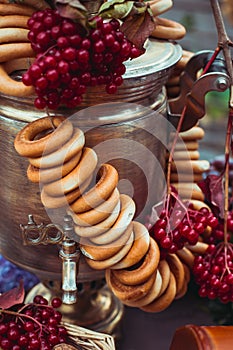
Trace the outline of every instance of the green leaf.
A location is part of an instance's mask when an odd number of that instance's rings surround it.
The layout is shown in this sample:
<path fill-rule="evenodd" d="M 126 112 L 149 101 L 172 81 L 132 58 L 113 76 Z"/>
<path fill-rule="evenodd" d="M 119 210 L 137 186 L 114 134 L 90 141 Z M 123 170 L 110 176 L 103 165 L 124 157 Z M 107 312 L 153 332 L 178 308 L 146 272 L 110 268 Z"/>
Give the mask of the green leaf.
<path fill-rule="evenodd" d="M 123 19 L 124 18 L 131 12 L 134 5 L 134 1 L 116 0 L 111 0 L 113 1 L 106 2 L 102 4 L 100 8 L 98 13 L 101 17 L 106 19 L 109 18 Z"/>

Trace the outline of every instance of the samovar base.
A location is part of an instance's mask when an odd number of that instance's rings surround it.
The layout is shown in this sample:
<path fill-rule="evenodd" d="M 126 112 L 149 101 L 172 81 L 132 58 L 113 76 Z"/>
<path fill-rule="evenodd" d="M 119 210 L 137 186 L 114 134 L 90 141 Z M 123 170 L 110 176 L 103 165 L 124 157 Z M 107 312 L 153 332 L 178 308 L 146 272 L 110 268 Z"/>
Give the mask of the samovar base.
<path fill-rule="evenodd" d="M 120 326 L 124 311 L 124 306 L 114 295 L 105 284 L 104 286 L 95 291 L 86 290 L 78 294 L 78 299 L 76 303 L 71 305 L 67 305 L 63 304 L 59 310 L 63 316 L 63 321 L 75 325 L 90 329 L 94 331 L 108 334 L 114 337 L 114 339 L 119 339 L 121 335 Z M 56 296 L 60 297 L 59 293 L 56 293 L 53 289 L 48 287 L 42 282 L 36 285 L 27 293 L 25 301 L 27 303 L 31 303 L 35 295 L 43 295 L 48 301 Z"/>

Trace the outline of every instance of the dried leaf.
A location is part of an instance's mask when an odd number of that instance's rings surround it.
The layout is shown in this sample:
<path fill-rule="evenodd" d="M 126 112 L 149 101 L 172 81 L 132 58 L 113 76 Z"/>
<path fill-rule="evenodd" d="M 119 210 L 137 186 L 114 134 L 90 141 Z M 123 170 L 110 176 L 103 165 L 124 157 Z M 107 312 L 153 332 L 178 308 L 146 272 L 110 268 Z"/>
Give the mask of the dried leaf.
<path fill-rule="evenodd" d="M 123 19 L 124 18 L 131 12 L 134 5 L 134 1 L 117 0 L 113 0 L 113 1 L 106 2 L 102 4 L 100 8 L 98 13 L 101 17 L 106 19 L 109 18 Z"/>
<path fill-rule="evenodd" d="M 202 190 L 214 214 L 219 217 L 222 218 L 224 217 L 224 193 L 223 178 L 223 174 L 219 175 L 208 175 L 205 180 L 201 181 L 198 185 Z"/>
<path fill-rule="evenodd" d="M 23 281 L 21 280 L 18 287 L 16 287 L 0 295 L 0 308 L 3 309 L 7 309 L 15 305 L 23 303 L 25 295 L 24 284 L 23 286 Z"/>
<path fill-rule="evenodd" d="M 85 27 L 86 26 L 87 16 L 88 13 L 86 8 L 80 1 L 76 0 L 54 0 L 54 3 L 60 15 L 63 17 L 69 18 L 77 22 L 78 22 Z"/>
<path fill-rule="evenodd" d="M 130 15 L 126 18 L 121 26 L 121 30 L 125 35 L 130 42 L 134 44 L 137 48 L 142 49 L 146 40 L 151 34 L 153 31 L 155 27 L 155 23 L 152 15 L 147 6 L 140 7 L 136 7 L 134 6 L 132 10 Z"/>

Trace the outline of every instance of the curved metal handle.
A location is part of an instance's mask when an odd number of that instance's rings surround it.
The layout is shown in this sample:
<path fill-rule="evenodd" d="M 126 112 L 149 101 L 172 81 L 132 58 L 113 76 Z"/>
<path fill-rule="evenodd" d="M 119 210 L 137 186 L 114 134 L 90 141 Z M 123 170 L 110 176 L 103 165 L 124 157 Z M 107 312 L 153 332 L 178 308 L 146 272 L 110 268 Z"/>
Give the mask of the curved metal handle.
<path fill-rule="evenodd" d="M 208 92 L 213 91 L 222 92 L 229 88 L 231 83 L 230 78 L 226 71 L 225 65 L 223 59 L 217 59 L 211 68 L 211 71 L 201 76 L 197 79 L 198 72 L 205 67 L 209 56 L 213 53 L 210 51 L 204 51 L 193 56 L 188 63 L 180 79 L 181 93 L 178 97 L 169 101 L 168 106 L 168 120 L 176 127 L 183 109 L 186 105 L 186 110 L 184 120 L 181 131 L 187 130 L 197 124 L 198 120 L 202 118 L 205 114 L 205 96 Z"/>

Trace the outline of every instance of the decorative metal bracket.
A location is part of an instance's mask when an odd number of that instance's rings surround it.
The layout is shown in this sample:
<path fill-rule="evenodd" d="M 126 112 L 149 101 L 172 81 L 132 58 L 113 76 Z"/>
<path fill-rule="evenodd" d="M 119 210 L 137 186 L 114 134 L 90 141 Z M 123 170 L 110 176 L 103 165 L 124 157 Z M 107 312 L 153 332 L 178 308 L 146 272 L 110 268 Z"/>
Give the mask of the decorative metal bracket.
<path fill-rule="evenodd" d="M 37 245 L 44 244 L 42 245 L 55 244 L 53 245 L 58 244 L 62 242 L 64 238 L 63 228 L 59 225 L 53 224 L 37 224 L 34 219 L 32 214 L 28 214 L 28 221 L 27 225 L 20 224 L 20 228 L 22 233 L 23 240 L 23 244 L 26 245 Z"/>

